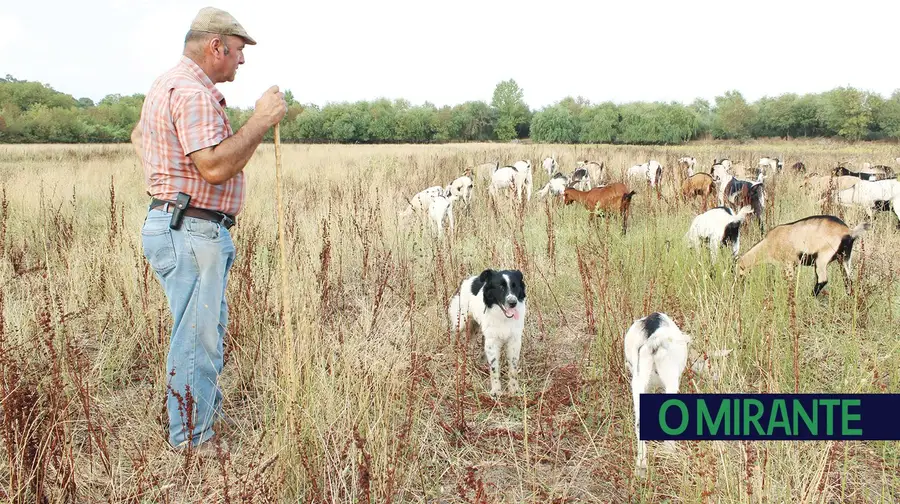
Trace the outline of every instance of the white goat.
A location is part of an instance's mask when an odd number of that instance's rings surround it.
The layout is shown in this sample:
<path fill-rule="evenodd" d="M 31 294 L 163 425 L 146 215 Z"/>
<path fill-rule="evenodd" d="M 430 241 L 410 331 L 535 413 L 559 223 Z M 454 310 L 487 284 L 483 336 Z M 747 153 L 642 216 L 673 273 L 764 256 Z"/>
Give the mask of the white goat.
<path fill-rule="evenodd" d="M 696 216 L 690 226 L 685 238 L 694 249 L 698 250 L 702 242 L 707 242 L 710 251 L 711 259 L 714 263 L 718 256 L 718 250 L 721 245 L 731 245 L 733 257 L 737 257 L 740 247 L 740 230 L 741 224 L 747 215 L 753 213 L 752 206 L 743 206 L 737 214 L 729 207 L 716 207 Z"/>
<path fill-rule="evenodd" d="M 688 178 L 695 174 L 694 168 L 696 164 L 696 159 L 693 157 L 683 157 L 678 160 L 680 166 L 686 169 L 686 173 Z"/>
<path fill-rule="evenodd" d="M 900 226 L 900 182 L 896 179 L 883 179 L 885 180 L 873 181 L 861 180 L 849 188 L 836 192 L 834 198 L 836 202 L 845 207 L 859 206 L 863 208 L 870 219 L 874 218 L 874 211 L 877 205 L 880 209 L 886 209 L 887 203 L 898 217 L 898 226 Z"/>
<path fill-rule="evenodd" d="M 540 190 L 538 192 L 538 196 L 543 199 L 549 194 L 556 196 L 561 196 L 564 192 L 568 184 L 568 180 L 566 178 L 554 177 Z"/>
<path fill-rule="evenodd" d="M 445 192 L 456 199 L 460 199 L 468 206 L 474 192 L 474 182 L 470 176 L 464 175 L 453 180 L 449 186 L 449 190 Z"/>
<path fill-rule="evenodd" d="M 530 200 L 532 189 L 532 180 L 531 165 L 530 161 L 517 161 L 514 166 L 507 166 L 497 169 L 493 174 L 491 178 L 491 182 L 488 189 L 491 196 L 496 197 L 501 189 L 505 189 L 515 185 L 517 193 L 517 199 L 521 200 L 523 189 L 526 193 L 527 199 Z"/>
<path fill-rule="evenodd" d="M 543 169 L 547 172 L 548 176 L 552 176 L 558 169 L 558 165 L 554 157 L 548 157 L 543 160 Z"/>
<path fill-rule="evenodd" d="M 678 393 L 681 376 L 687 365 L 689 354 L 689 345 L 692 339 L 690 335 L 683 333 L 669 316 L 663 313 L 653 313 L 646 317 L 636 320 L 625 333 L 624 348 L 625 365 L 631 376 L 631 383 L 635 420 L 635 433 L 637 440 L 636 472 L 643 477 L 647 472 L 647 442 L 640 439 L 640 411 L 639 404 L 640 394 L 649 392 L 652 387 L 662 386 L 667 394 Z"/>
<path fill-rule="evenodd" d="M 647 180 L 650 184 L 651 187 L 655 187 L 660 180 L 662 175 L 662 167 L 656 160 L 652 160 L 647 163 L 633 166 L 627 170 L 627 176 L 631 178 L 635 178 Z"/>
<path fill-rule="evenodd" d="M 779 173 L 783 168 L 783 163 L 781 159 L 775 158 L 764 157 L 760 159 L 758 164 L 759 170 L 763 173 Z"/>
<path fill-rule="evenodd" d="M 427 214 L 434 225 L 438 236 L 442 236 L 443 223 L 445 219 L 449 219 L 449 228 L 452 232 L 454 225 L 454 220 L 452 210 L 452 201 L 457 198 L 449 195 L 450 185 L 446 189 L 439 186 L 432 186 L 421 191 L 412 197 L 404 210 L 399 215 L 401 225 L 405 225 L 409 217 L 415 214 L 420 215 Z"/>

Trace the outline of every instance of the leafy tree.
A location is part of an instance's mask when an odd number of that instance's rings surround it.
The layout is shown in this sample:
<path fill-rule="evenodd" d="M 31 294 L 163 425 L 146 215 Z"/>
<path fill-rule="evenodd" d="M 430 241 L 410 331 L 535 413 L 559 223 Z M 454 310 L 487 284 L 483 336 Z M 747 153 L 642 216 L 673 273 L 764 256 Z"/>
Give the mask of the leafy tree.
<path fill-rule="evenodd" d="M 497 140 L 508 141 L 518 137 L 517 129 L 522 125 L 526 124 L 529 114 L 529 110 L 523 99 L 524 93 L 513 78 L 498 83 L 494 91 L 491 106 L 496 110 L 498 117 L 495 129 Z"/>
<path fill-rule="evenodd" d="M 545 109 L 535 114 L 531 124 L 531 129 L 532 137 L 536 142 L 553 143 L 575 143 L 578 139 L 578 127 L 576 119 L 570 109 L 560 103 L 556 105 Z"/>
<path fill-rule="evenodd" d="M 712 131 L 714 136 L 718 138 L 746 138 L 750 136 L 755 113 L 739 91 L 728 91 L 722 96 L 715 96 L 715 118 Z"/>
<path fill-rule="evenodd" d="M 607 102 L 599 105 L 585 108 L 581 111 L 578 141 L 582 143 L 612 143 L 616 138 L 618 131 L 620 117 L 617 106 L 610 102 Z"/>

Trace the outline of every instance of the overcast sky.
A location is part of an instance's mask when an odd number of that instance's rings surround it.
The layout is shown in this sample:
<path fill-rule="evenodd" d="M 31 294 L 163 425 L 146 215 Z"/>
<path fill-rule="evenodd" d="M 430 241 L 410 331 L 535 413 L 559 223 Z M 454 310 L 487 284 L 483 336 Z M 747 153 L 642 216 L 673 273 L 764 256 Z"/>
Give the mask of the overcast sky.
<path fill-rule="evenodd" d="M 235 82 L 219 84 L 230 106 L 249 107 L 272 83 L 291 90 L 299 101 L 316 103 L 402 97 L 418 105 L 427 100 L 439 106 L 473 100 L 489 101 L 498 81 L 514 78 L 524 90 L 525 101 L 534 109 L 580 94 L 593 102 L 676 101 L 688 103 L 699 97 L 711 100 L 728 89 L 740 90 L 748 100 L 790 92 L 817 92 L 848 85 L 889 96 L 900 84 L 895 2 L 856 1 L 832 6 L 820 1 L 619 1 L 615 2 L 558 0 L 534 2 L 497 0 L 435 2 L 404 0 L 241 1 L 143 0 L 20 1 L 4 0 L 0 15 L 0 74 L 46 83 L 77 98 L 87 96 L 97 101 L 107 94 L 146 93 L 155 77 L 178 61 L 188 25 L 201 7 L 212 4 L 233 14 L 259 44 L 245 49 L 246 62 L 239 70 Z"/>

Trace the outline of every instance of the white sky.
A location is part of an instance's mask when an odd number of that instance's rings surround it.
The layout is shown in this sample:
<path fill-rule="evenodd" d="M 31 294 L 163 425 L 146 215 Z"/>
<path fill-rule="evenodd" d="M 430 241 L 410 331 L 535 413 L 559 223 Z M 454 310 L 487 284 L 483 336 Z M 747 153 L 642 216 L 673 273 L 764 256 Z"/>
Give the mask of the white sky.
<path fill-rule="evenodd" d="M 900 84 L 900 65 L 896 65 L 897 2 L 856 1 L 832 6 L 820 1 L 653 1 L 622 0 L 618 2 L 556 0 L 536 2 L 497 0 L 434 2 L 406 0 L 235 1 L 145 0 L 4 1 L 0 14 L 0 74 L 46 83 L 77 98 L 87 96 L 97 101 L 107 94 L 146 93 L 155 77 L 178 61 L 187 27 L 200 8 L 211 4 L 232 13 L 259 44 L 245 48 L 246 63 L 239 69 L 235 82 L 218 85 L 231 106 L 249 107 L 272 83 L 291 90 L 298 101 L 318 103 L 401 97 L 418 104 L 429 101 L 439 106 L 473 100 L 490 101 L 496 83 L 513 77 L 524 90 L 525 102 L 534 109 L 580 94 L 593 102 L 674 101 L 689 103 L 699 96 L 710 100 L 730 89 L 740 90 L 748 100 L 790 92 L 817 92 L 848 85 L 889 96 Z"/>

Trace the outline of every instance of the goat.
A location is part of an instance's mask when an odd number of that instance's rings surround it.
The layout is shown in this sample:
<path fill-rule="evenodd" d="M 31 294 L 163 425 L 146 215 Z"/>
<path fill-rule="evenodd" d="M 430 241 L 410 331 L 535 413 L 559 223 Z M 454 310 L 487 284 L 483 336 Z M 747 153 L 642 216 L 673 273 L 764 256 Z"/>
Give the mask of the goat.
<path fill-rule="evenodd" d="M 623 234 L 627 233 L 627 218 L 631 201 L 635 191 L 629 191 L 623 183 L 616 183 L 602 187 L 594 188 L 588 191 L 580 191 L 572 187 L 567 187 L 563 192 L 565 206 L 577 201 L 581 203 L 590 211 L 590 220 L 594 219 L 597 209 L 608 212 L 619 211 L 623 220 Z"/>
<path fill-rule="evenodd" d="M 715 165 L 713 177 L 718 187 L 718 206 L 724 206 L 726 200 L 737 207 L 742 207 L 748 204 L 752 206 L 754 215 L 757 219 L 760 231 L 764 231 L 763 219 L 765 203 L 765 192 L 762 173 L 756 182 L 739 179 L 731 175 L 723 165 Z"/>
<path fill-rule="evenodd" d="M 806 167 L 803 163 L 798 161 L 792 165 L 792 169 L 797 172 L 801 173 L 805 173 L 806 171 Z"/>
<path fill-rule="evenodd" d="M 783 162 L 781 159 L 773 157 L 764 157 L 760 159 L 758 165 L 764 174 L 770 168 L 772 173 L 779 173 L 783 168 Z"/>
<path fill-rule="evenodd" d="M 835 167 L 832 172 L 834 176 L 852 176 L 857 177 L 863 180 L 874 181 L 878 179 L 878 174 L 875 173 L 857 172 L 852 171 L 841 165 Z"/>
<path fill-rule="evenodd" d="M 640 394 L 649 392 L 653 388 L 662 386 L 666 394 L 674 394 L 679 392 L 681 375 L 687 366 L 692 336 L 682 332 L 672 319 L 664 313 L 655 312 L 643 318 L 634 321 L 626 332 L 624 339 L 624 354 L 625 366 L 631 376 L 631 387 L 634 411 L 634 425 L 637 442 L 636 471 L 639 476 L 645 476 L 647 468 L 647 442 L 640 439 Z"/>
<path fill-rule="evenodd" d="M 547 173 L 548 177 L 553 175 L 558 169 L 558 165 L 554 157 L 549 157 L 544 159 L 542 164 L 544 169 Z"/>
<path fill-rule="evenodd" d="M 554 177 L 537 193 L 540 198 L 545 198 L 548 194 L 552 194 L 554 196 L 559 196 L 563 194 L 568 182 L 564 176 L 562 177 Z"/>
<path fill-rule="evenodd" d="M 692 175 L 682 183 L 682 195 L 685 200 L 697 196 L 702 196 L 703 210 L 707 210 L 708 204 L 709 196 L 715 193 L 715 184 L 714 179 L 711 175 L 701 172 Z"/>
<path fill-rule="evenodd" d="M 840 218 L 829 215 L 814 215 L 790 223 L 779 225 L 771 229 L 762 240 L 749 249 L 737 262 L 738 276 L 743 279 L 754 266 L 764 263 L 782 264 L 789 278 L 793 279 L 798 263 L 805 266 L 815 265 L 816 281 L 813 290 L 813 296 L 817 297 L 827 283 L 827 266 L 834 260 L 840 261 L 848 294 L 852 292 L 851 269 L 852 248 L 857 238 L 871 226 L 868 222 L 863 222 L 851 230 Z"/>
<path fill-rule="evenodd" d="M 448 186 L 447 191 L 439 186 L 432 186 L 421 191 L 415 195 L 409 200 L 406 208 L 399 214 L 400 220 L 400 224 L 404 225 L 410 216 L 417 213 L 421 215 L 423 213 L 427 214 L 435 226 L 438 237 L 442 236 L 443 223 L 445 219 L 449 219 L 449 228 L 452 232 L 454 225 L 454 220 L 452 210 L 452 204 L 453 200 L 458 198 L 450 196 Z"/>
<path fill-rule="evenodd" d="M 627 176 L 631 178 L 640 178 L 648 180 L 650 186 L 655 187 L 661 182 L 662 176 L 662 167 L 656 160 L 652 160 L 647 163 L 633 166 L 627 170 Z"/>
<path fill-rule="evenodd" d="M 584 191 L 590 190 L 592 186 L 590 174 L 586 168 L 578 167 L 573 173 L 569 181 L 570 187 L 574 187 Z"/>
<path fill-rule="evenodd" d="M 820 175 L 817 173 L 812 173 L 805 176 L 803 181 L 798 187 L 802 189 L 806 189 L 820 195 L 831 188 L 833 183 L 834 190 L 839 191 L 852 187 L 862 179 L 854 176 L 841 176 L 837 177 Z"/>
<path fill-rule="evenodd" d="M 506 189 L 515 186 L 517 199 L 521 200 L 523 189 L 526 193 L 527 199 L 530 200 L 532 188 L 532 177 L 530 161 L 517 161 L 514 166 L 505 166 L 494 171 L 488 189 L 489 193 L 492 197 L 496 197 L 500 189 Z"/>
<path fill-rule="evenodd" d="M 482 180 L 490 180 L 494 172 L 500 168 L 500 161 L 492 163 L 483 163 L 475 167 L 474 171 L 478 178 Z"/>
<path fill-rule="evenodd" d="M 849 188 L 838 191 L 833 197 L 836 202 L 845 207 L 858 206 L 863 208 L 870 219 L 874 218 L 873 212 L 876 208 L 880 210 L 893 210 L 898 219 L 898 227 L 900 227 L 900 182 L 896 179 L 886 179 L 877 181 L 871 181 L 861 180 Z"/>
<path fill-rule="evenodd" d="M 692 176 L 694 173 L 694 167 L 696 164 L 696 159 L 693 157 L 683 157 L 678 160 L 680 168 L 684 168 L 687 174 L 688 172 L 688 176 Z"/>
<path fill-rule="evenodd" d="M 589 177 L 588 189 L 601 185 L 605 180 L 605 165 L 602 161 L 598 163 L 594 161 L 586 161 L 582 162 L 579 162 L 578 168 L 586 170 Z"/>
<path fill-rule="evenodd" d="M 530 160 L 522 160 L 514 162 L 513 167 L 521 174 L 516 177 L 516 183 L 517 187 L 521 187 L 526 192 L 527 200 L 530 200 L 533 188 L 533 180 L 532 165 Z M 521 189 L 518 195 L 521 199 Z"/>
<path fill-rule="evenodd" d="M 445 192 L 448 195 L 457 199 L 461 199 L 466 205 L 468 207 L 472 196 L 474 192 L 474 180 L 468 175 L 464 175 L 452 181 Z"/>
<path fill-rule="evenodd" d="M 712 262 L 717 261 L 719 245 L 732 246 L 732 257 L 736 259 L 740 248 L 740 227 L 745 217 L 753 212 L 751 206 L 745 206 L 736 213 L 728 207 L 717 207 L 709 210 L 695 217 L 690 226 L 685 238 L 694 249 L 698 250 L 703 241 L 707 240 Z"/>

